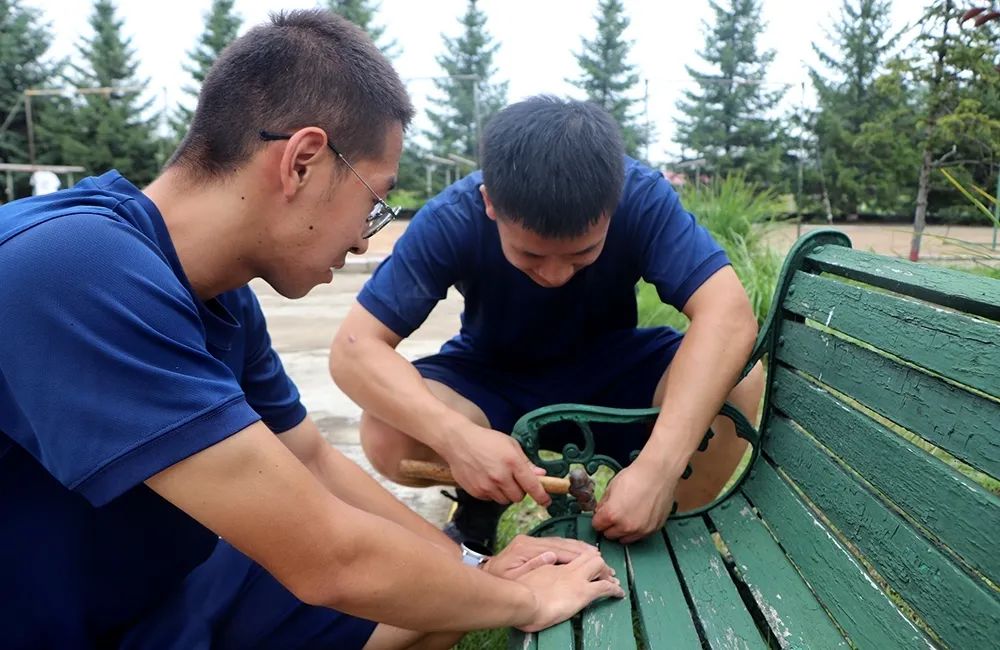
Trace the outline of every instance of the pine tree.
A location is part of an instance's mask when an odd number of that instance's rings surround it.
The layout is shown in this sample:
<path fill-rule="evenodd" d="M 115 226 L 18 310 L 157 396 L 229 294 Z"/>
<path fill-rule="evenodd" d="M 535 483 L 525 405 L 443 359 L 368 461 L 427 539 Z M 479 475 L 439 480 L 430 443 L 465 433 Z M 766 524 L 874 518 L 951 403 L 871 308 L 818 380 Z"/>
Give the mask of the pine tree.
<path fill-rule="evenodd" d="M 210 69 L 224 48 L 235 39 L 242 23 L 242 18 L 233 11 L 234 0 L 213 0 L 210 10 L 204 15 L 205 26 L 195 48 L 189 52 L 190 63 L 184 65 L 184 70 L 191 75 L 195 83 L 184 88 L 184 93 L 190 98 L 192 103 L 196 101 L 202 84 Z M 193 108 L 181 104 L 171 119 L 171 125 L 178 140 L 184 137 L 193 115 Z"/>
<path fill-rule="evenodd" d="M 46 120 L 44 129 L 49 141 L 48 161 L 80 165 L 93 175 L 115 167 L 136 184 L 144 184 L 154 179 L 159 167 L 159 147 L 154 131 L 155 118 L 146 117 L 153 100 L 143 101 L 139 98 L 148 84 L 136 76 L 138 64 L 130 40 L 122 36 L 122 23 L 111 0 L 96 0 L 89 22 L 93 33 L 79 44 L 77 58 L 83 65 L 74 65 L 68 82 L 79 90 L 75 95 L 57 101 L 60 109 L 51 120 Z M 109 87 L 121 90 L 105 91 L 88 91 L 92 89 Z"/>
<path fill-rule="evenodd" d="M 506 104 L 507 83 L 492 83 L 491 79 L 496 73 L 492 59 L 499 45 L 493 42 L 485 27 L 487 15 L 478 9 L 477 0 L 469 0 L 466 12 L 462 18 L 463 33 L 457 38 L 444 37 L 446 52 L 436 59 L 447 77 L 435 80 L 435 86 L 445 97 L 430 99 L 437 109 L 427 111 L 432 127 L 427 135 L 432 144 L 432 153 L 441 156 L 456 154 L 474 161 L 478 160 L 479 139 L 483 126 L 491 116 Z"/>
<path fill-rule="evenodd" d="M 914 80 L 924 89 L 925 97 L 917 122 L 921 149 L 913 233 L 909 258 L 914 261 L 919 259 L 921 242 L 927 216 L 930 194 L 937 170 L 946 166 L 959 165 L 957 176 L 967 179 L 985 166 L 987 175 L 992 175 L 992 164 L 1000 154 L 1000 78 L 995 67 L 996 49 L 988 33 L 982 30 L 962 30 L 957 25 L 961 12 L 951 0 L 945 0 L 929 4 L 921 21 L 917 43 L 924 57 L 908 61 Z"/>
<path fill-rule="evenodd" d="M 385 30 L 384 26 L 377 26 L 373 24 L 374 15 L 379 11 L 380 5 L 372 0 L 327 0 L 327 6 L 330 11 L 340 15 L 359 26 L 368 33 L 372 40 L 376 44 L 386 57 L 392 59 L 397 57 L 399 53 L 398 42 L 394 39 L 382 43 Z"/>
<path fill-rule="evenodd" d="M 621 127 L 627 153 L 634 157 L 640 157 L 651 135 L 632 110 L 638 100 L 635 96 L 635 87 L 639 79 L 634 66 L 627 61 L 632 42 L 625 39 L 623 35 L 630 23 L 621 0 L 600 0 L 595 18 L 597 25 L 597 35 L 592 40 L 582 39 L 583 50 L 574 55 L 582 71 L 581 78 L 570 81 L 586 93 L 587 99 L 600 105 L 610 112 Z"/>
<path fill-rule="evenodd" d="M 730 0 L 726 6 L 710 0 L 715 17 L 713 23 L 705 23 L 706 45 L 699 55 L 711 68 L 710 72 L 700 72 L 688 66 L 688 72 L 696 82 L 699 90 L 683 92 L 685 99 L 677 104 L 684 117 L 677 118 L 677 142 L 689 152 L 707 161 L 707 168 L 717 174 L 726 174 L 735 171 L 745 174 L 748 179 L 772 185 L 787 184 L 782 169 L 786 145 L 783 128 L 779 121 L 770 117 L 786 90 L 765 91 L 766 69 L 775 56 L 773 51 L 758 52 L 756 41 L 763 29 L 760 0 Z"/>
<path fill-rule="evenodd" d="M 886 60 L 895 46 L 898 36 L 891 33 L 890 14 L 892 0 L 844 0 L 840 17 L 829 36 L 835 51 L 825 51 L 814 43 L 813 48 L 825 69 L 811 69 L 810 74 L 818 99 L 818 108 L 812 128 L 818 162 L 823 174 L 820 183 L 834 211 L 839 214 L 857 213 L 862 206 L 868 209 L 894 210 L 899 194 L 897 168 L 890 166 L 893 160 L 862 145 L 862 126 L 883 113 L 899 109 L 900 96 L 893 97 L 880 91 L 876 82 L 885 69 Z"/>

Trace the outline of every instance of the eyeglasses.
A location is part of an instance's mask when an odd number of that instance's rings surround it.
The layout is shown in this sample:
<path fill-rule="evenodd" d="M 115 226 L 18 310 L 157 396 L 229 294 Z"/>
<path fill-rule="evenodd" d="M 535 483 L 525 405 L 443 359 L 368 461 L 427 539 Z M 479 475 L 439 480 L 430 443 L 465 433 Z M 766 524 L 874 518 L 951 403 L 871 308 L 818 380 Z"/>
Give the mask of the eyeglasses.
<path fill-rule="evenodd" d="M 367 218 L 365 228 L 362 234 L 362 239 L 368 239 L 377 233 L 397 217 L 401 209 L 400 207 L 392 208 L 380 197 L 334 145 L 327 139 L 327 145 L 337 158 L 339 158 L 366 188 L 376 200 L 376 204 Z M 289 140 L 292 136 L 288 134 L 282 134 L 261 130 L 258 134 L 262 140 L 268 141 Z"/>

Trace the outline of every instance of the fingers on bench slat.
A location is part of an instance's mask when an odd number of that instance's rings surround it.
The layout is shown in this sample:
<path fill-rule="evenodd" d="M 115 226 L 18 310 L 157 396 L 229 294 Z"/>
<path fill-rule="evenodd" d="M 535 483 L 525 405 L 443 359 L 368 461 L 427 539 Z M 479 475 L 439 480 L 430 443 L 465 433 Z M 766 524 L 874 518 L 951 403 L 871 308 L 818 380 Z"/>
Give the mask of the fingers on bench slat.
<path fill-rule="evenodd" d="M 908 362 L 993 396 L 1000 396 L 1000 337 L 1000 324 L 964 314 L 953 312 L 928 304 L 859 286 L 798 271 L 784 302 L 785 309 L 839 331 L 877 348 L 887 350 Z"/>
<path fill-rule="evenodd" d="M 674 650 L 700 650 L 702 646 L 672 560 L 662 535 L 656 534 L 627 547 L 629 570 L 629 580 L 632 587 L 640 625 L 645 639 L 645 647 L 649 650 L 669 649 Z"/>
<path fill-rule="evenodd" d="M 772 533 L 781 541 L 783 551 L 805 578 L 816 595 L 857 648 L 927 648 L 928 644 L 925 637 L 912 622 L 902 615 L 886 594 L 877 586 L 854 556 L 842 545 L 769 463 L 759 461 L 743 489 Z"/>
<path fill-rule="evenodd" d="M 857 344 L 796 322 L 785 322 L 782 327 L 782 344 L 777 350 L 777 359 L 782 363 L 806 373 L 936 446 L 944 450 L 970 466 L 1000 480 L 1000 404 Z"/>
<path fill-rule="evenodd" d="M 666 528 L 669 540 L 701 628 L 710 648 L 767 648 L 740 596 L 705 524 L 700 517 L 682 520 L 669 521 Z"/>
<path fill-rule="evenodd" d="M 849 648 L 848 644 L 782 550 L 743 497 L 735 494 L 721 506 L 711 510 L 710 516 L 733 558 L 737 574 L 747 586 L 770 629 L 782 647 L 823 649 L 828 648 Z"/>
<path fill-rule="evenodd" d="M 631 600 L 627 596 L 621 599 L 607 599 L 590 606 L 582 613 L 582 650 L 632 650 L 636 648 L 633 630 Z M 619 544 L 602 540 L 600 548 L 606 563 L 613 568 L 627 593 L 629 589 L 627 582 L 628 578 L 624 547 Z M 590 517 L 580 516 L 577 521 L 578 539 L 594 544 L 598 537 L 592 526 Z"/>
<path fill-rule="evenodd" d="M 785 368 L 778 367 L 775 372 L 772 404 L 780 411 L 793 415 L 794 421 L 882 493 L 882 500 L 890 502 L 927 530 L 933 537 L 994 583 L 1000 583 L 1000 555 L 996 551 L 996 540 L 1000 525 L 1000 499 L 981 486 L 860 411 L 855 410 L 829 392 Z"/>
<path fill-rule="evenodd" d="M 799 431 L 786 419 L 775 416 L 770 420 L 764 446 L 767 456 L 785 472 L 846 539 L 874 568 L 886 582 L 948 646 L 964 648 L 992 647 L 1000 627 L 1000 595 L 981 580 L 970 576 L 947 555 L 848 473 L 817 443 Z M 928 485 L 927 490 L 936 490 L 937 486 Z"/>

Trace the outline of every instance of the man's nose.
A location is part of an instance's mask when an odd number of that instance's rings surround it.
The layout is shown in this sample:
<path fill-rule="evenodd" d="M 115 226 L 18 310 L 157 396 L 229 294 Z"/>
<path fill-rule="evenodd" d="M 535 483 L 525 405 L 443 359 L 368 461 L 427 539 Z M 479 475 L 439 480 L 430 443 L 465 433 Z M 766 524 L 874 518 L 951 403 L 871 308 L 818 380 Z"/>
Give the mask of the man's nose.
<path fill-rule="evenodd" d="M 351 248 L 351 253 L 357 255 L 362 255 L 368 250 L 369 244 L 369 240 L 367 239 L 359 238 L 354 247 Z"/>
<path fill-rule="evenodd" d="M 573 266 L 559 263 L 552 263 L 541 266 L 537 272 L 540 277 L 548 284 L 554 286 L 560 286 L 568 282 L 574 273 Z"/>

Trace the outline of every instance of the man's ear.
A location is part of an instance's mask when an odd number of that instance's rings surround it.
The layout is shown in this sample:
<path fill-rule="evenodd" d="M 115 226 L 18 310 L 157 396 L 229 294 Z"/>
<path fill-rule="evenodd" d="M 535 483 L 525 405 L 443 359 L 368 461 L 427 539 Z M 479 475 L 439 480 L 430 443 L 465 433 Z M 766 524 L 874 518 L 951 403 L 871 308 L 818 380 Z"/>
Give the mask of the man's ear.
<path fill-rule="evenodd" d="M 287 142 L 279 162 L 279 172 L 283 194 L 286 199 L 291 199 L 305 187 L 306 183 L 316 175 L 316 170 L 326 154 L 332 154 L 326 146 L 327 138 L 325 132 L 317 127 L 306 127 L 295 132 Z"/>
<path fill-rule="evenodd" d="M 481 184 L 479 190 L 484 201 L 485 209 L 487 215 L 491 220 L 496 221 L 497 218 L 495 213 L 494 208 L 485 185 Z"/>

